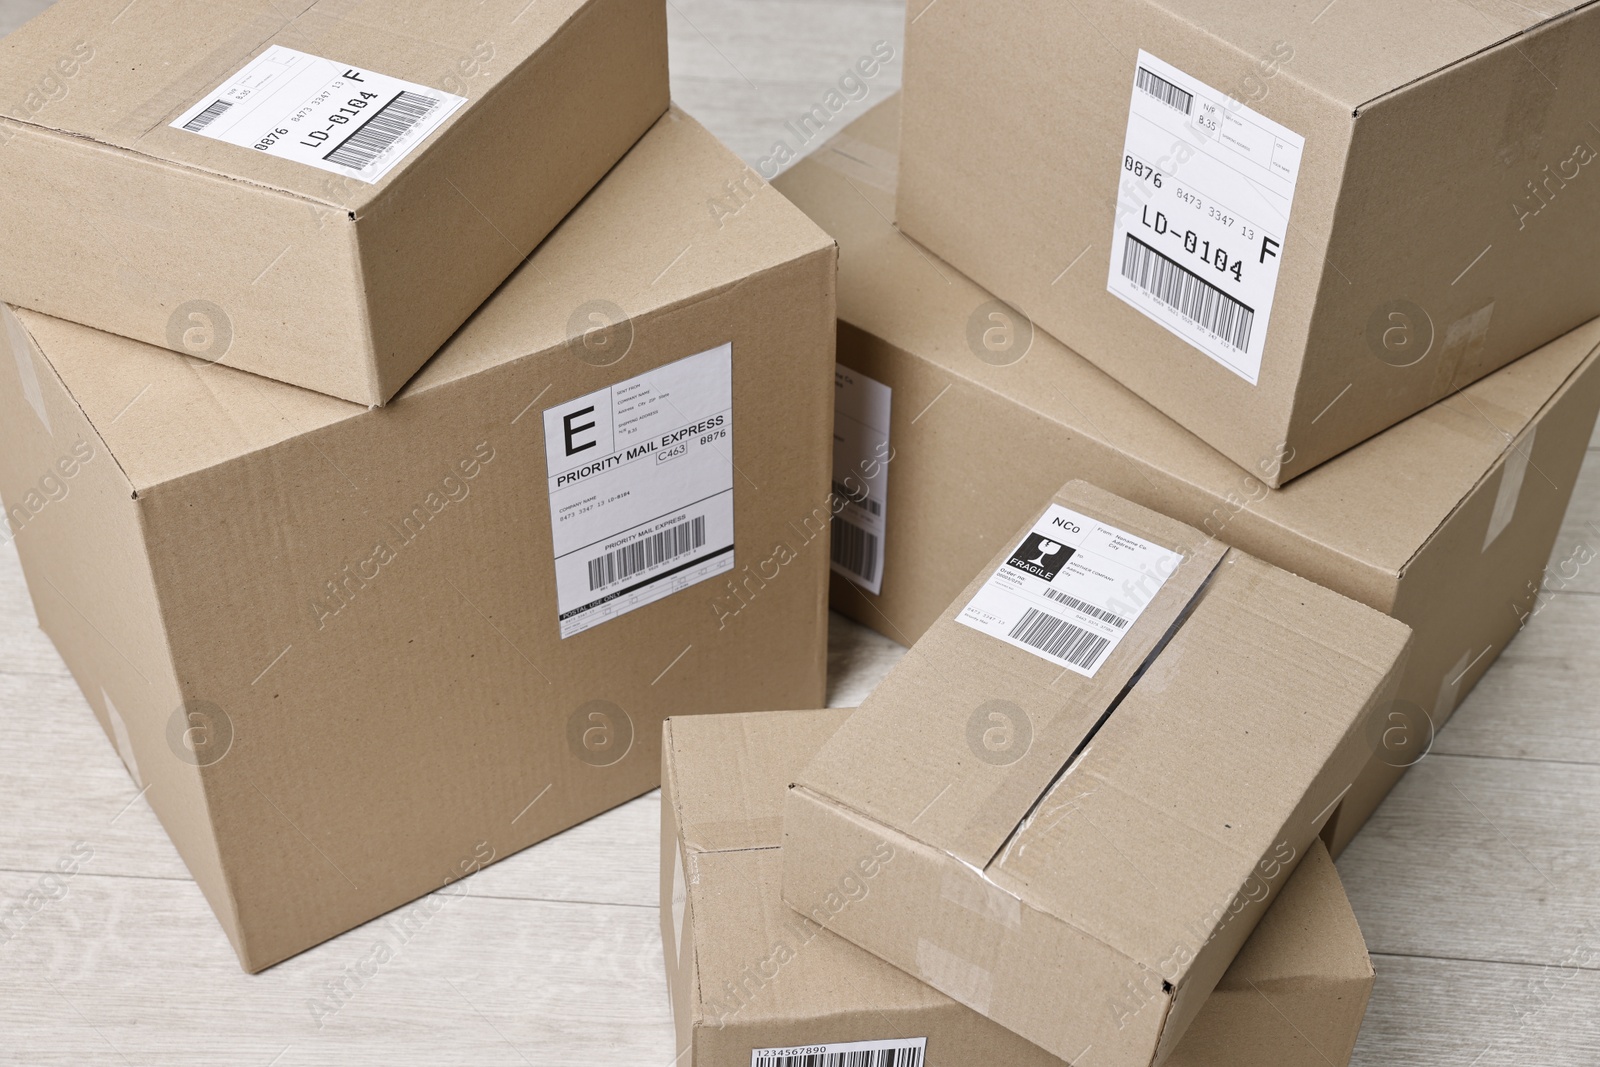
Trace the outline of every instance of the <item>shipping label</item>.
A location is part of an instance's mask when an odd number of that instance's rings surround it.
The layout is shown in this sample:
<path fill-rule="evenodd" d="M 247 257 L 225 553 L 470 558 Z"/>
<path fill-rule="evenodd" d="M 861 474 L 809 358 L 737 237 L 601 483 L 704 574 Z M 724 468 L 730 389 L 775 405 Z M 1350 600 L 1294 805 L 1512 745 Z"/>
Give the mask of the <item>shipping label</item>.
<path fill-rule="evenodd" d="M 1141 49 L 1135 69 L 1110 257 L 1109 291 L 1246 380 L 1257 385 L 1305 138 Z"/>
<path fill-rule="evenodd" d="M 724 344 L 544 411 L 544 422 L 559 620 L 564 639 L 734 568 L 733 452 L 731 345 Z"/>
<path fill-rule="evenodd" d="M 836 364 L 835 418 L 832 492 L 846 504 L 836 513 L 832 523 L 831 569 L 876 595 L 881 593 L 885 542 L 891 388 L 841 364 Z"/>

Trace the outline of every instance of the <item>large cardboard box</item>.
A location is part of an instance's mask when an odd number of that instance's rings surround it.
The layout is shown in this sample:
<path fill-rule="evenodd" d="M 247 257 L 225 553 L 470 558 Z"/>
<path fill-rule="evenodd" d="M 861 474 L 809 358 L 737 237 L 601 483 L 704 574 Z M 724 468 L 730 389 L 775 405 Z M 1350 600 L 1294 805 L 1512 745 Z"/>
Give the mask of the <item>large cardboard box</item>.
<path fill-rule="evenodd" d="M 370 410 L 27 311 L 4 311 L 0 490 L 38 616 L 204 891 L 248 970 L 258 970 L 657 785 L 661 720 L 668 714 L 815 706 L 823 700 L 826 639 L 826 511 L 836 259 L 833 242 L 690 118 L 670 111 L 391 405 Z M 733 183 L 748 191 L 740 212 L 715 219 L 704 206 Z M 766 580 L 733 585 L 735 567 L 759 568 Z"/>
<path fill-rule="evenodd" d="M 1309 850 L 1365 761 L 1364 736 L 1398 681 L 1410 629 L 1374 610 L 1221 544 L 1200 531 L 1075 480 L 1045 502 L 794 779 L 783 813 L 782 897 L 792 908 L 1061 1058 L 1116 1067 L 1146 1067 L 1166 1061 L 1299 859 Z"/>
<path fill-rule="evenodd" d="M 1063 1061 L 783 906 L 779 887 L 782 802 L 785 788 L 850 713 L 848 709 L 674 718 L 665 725 L 662 779 L 662 926 L 664 950 L 681 1067 L 847 1067 L 843 1052 L 881 1051 L 878 1067 L 888 1067 L 890 1051 L 903 1050 L 893 1067 L 1005 1064 L 1009 1067 L 1061 1067 Z M 1168 1059 L 1168 1067 L 1282 1067 L 1301 1064 L 1346 1067 L 1358 1035 L 1374 976 L 1360 931 L 1326 849 L 1312 846 Z M 799 1058 L 804 1054 L 839 1057 L 822 1061 Z"/>
<path fill-rule="evenodd" d="M 943 0 L 907 23 L 902 191 L 896 217 L 904 230 L 1253 474 L 1274 487 L 1600 314 L 1600 183 L 1591 179 L 1600 141 L 1591 122 L 1600 99 L 1600 9 L 1585 0 L 1459 8 L 1423 0 L 1317 5 L 1189 0 L 1099 0 L 1062 6 L 1030 0 Z"/>
<path fill-rule="evenodd" d="M 778 187 L 840 240 L 840 378 L 835 481 L 844 486 L 833 607 L 907 645 L 920 637 L 988 557 L 1056 486 L 1075 476 L 1199 527 L 1237 547 L 1394 616 L 1416 631 L 1410 659 L 1388 727 L 1374 737 L 1374 759 L 1330 825 L 1329 844 L 1336 856 L 1407 768 L 1425 755 L 1439 729 L 1531 612 L 1600 407 L 1600 322 L 1586 325 L 1275 491 L 1228 461 L 886 223 L 892 211 L 897 120 L 888 102 L 777 180 Z"/>
<path fill-rule="evenodd" d="M 0 45 L 0 300 L 361 403 L 382 404 L 395 394 L 669 106 L 664 6 L 656 0 L 496 0 L 470 4 L 425 0 L 378 7 L 340 0 L 277 6 L 193 1 L 59 0 Z"/>

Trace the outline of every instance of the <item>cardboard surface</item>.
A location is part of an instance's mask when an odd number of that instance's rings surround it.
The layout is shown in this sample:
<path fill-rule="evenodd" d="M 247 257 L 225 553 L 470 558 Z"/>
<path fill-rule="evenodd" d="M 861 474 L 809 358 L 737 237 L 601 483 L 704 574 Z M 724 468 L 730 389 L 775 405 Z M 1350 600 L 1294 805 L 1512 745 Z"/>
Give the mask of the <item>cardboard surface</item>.
<path fill-rule="evenodd" d="M 197 0 L 130 6 L 117 0 L 61 0 L 0 43 L 0 225 L 8 235 L 0 260 L 0 300 L 361 403 L 386 403 L 668 107 L 664 10 L 642 0 L 567 0 L 530 7 L 520 0 L 496 0 L 467 7 L 430 0 L 396 11 L 347 0 L 321 0 L 284 12 L 264 4 L 218 4 Z M 292 49 L 467 101 L 375 183 L 170 125 L 253 59 L 275 46 Z M 358 110 L 355 121 L 329 130 L 370 129 Z"/>
<path fill-rule="evenodd" d="M 826 638 L 826 531 L 836 255 L 832 241 L 691 119 L 670 111 L 391 406 L 371 410 L 30 312 L 5 310 L 0 490 L 38 615 L 108 730 L 114 701 L 147 799 L 175 840 L 247 969 L 258 970 L 657 785 L 659 726 L 666 714 L 814 706 L 823 699 Z M 731 352 L 732 547 L 726 570 L 563 639 L 557 613 L 546 413 L 620 381 L 657 381 L 666 365 L 717 350 Z M 725 442 L 686 455 L 664 449 L 641 493 Z M 748 188 L 743 210 L 719 221 L 704 206 L 734 181 Z M 569 345 L 569 319 L 594 314 L 610 327 L 589 326 Z M 682 553 L 650 562 L 647 576 L 676 572 Z"/>
<path fill-rule="evenodd" d="M 754 1049 L 922 1037 L 930 1065 L 993 1063 L 1051 1067 L 1062 1060 L 787 909 L 779 897 L 781 809 L 786 786 L 849 716 L 848 710 L 677 718 L 666 724 L 663 752 L 662 930 L 681 1061 L 687 1067 L 746 1067 Z M 1357 1036 L 1373 979 L 1365 945 L 1327 852 L 1318 843 L 1308 852 L 1166 1062 L 1184 1067 L 1278 1067 L 1293 1063 L 1347 1064 Z"/>
<path fill-rule="evenodd" d="M 1222 552 L 1199 532 L 1082 482 L 1069 482 L 1050 501 L 1096 523 L 1181 553 L 1184 558 L 1091 681 L 962 623 L 974 598 L 1008 562 L 1033 523 L 1023 526 L 796 778 L 784 808 L 783 897 L 796 910 L 1064 1059 L 1145 1066 L 1166 1060 L 1287 876 L 1314 842 L 1367 759 L 1366 735 L 1398 683 L 1411 633 L 1394 619 L 1232 549 Z M 864 893 L 848 891 L 857 874 L 871 878 Z M 1139 659 L 1125 674 L 1117 664 L 1124 651 Z M 1182 602 L 1177 613 L 1162 610 L 1163 596 Z"/>
<path fill-rule="evenodd" d="M 1218 0 L 1096 2 L 1063 9 L 1028 1 L 940 3 L 908 25 L 898 222 L 905 231 L 1267 484 L 1282 484 L 1599 314 L 1599 186 L 1583 177 L 1600 152 L 1588 119 L 1600 91 L 1600 73 L 1579 60 L 1600 44 L 1600 8 L 1570 1 L 1475 8 L 1468 17 L 1423 1 L 1338 3 L 1312 19 L 1293 4 L 1229 5 Z M 1210 325 L 1223 291 L 1250 307 L 1265 338 L 1254 383 L 1110 291 L 1133 252 L 1121 235 L 1123 224 L 1135 227 L 1173 265 L 1141 283 L 1183 305 L 1209 285 L 1214 299 L 1189 311 Z M 1153 97 L 1150 107 L 1173 122 L 1157 136 L 1129 115 Z M 1292 191 L 1292 206 L 1256 195 L 1271 172 Z M 1303 150 L 1273 149 L 1275 127 L 1303 139 Z M 1159 66 L 1172 81 L 1150 80 Z"/>
<path fill-rule="evenodd" d="M 1400 691 L 1400 727 L 1374 738 L 1374 760 L 1329 830 L 1336 856 L 1405 769 L 1427 751 L 1434 733 L 1520 628 L 1542 578 L 1600 406 L 1600 324 L 1587 324 L 1277 490 L 1241 470 L 1044 332 L 1002 315 L 990 294 L 889 226 L 897 161 L 896 100 L 864 115 L 831 144 L 780 177 L 778 187 L 840 240 L 840 365 L 891 387 L 893 403 L 880 596 L 835 574 L 833 607 L 907 645 L 921 636 L 983 563 L 1058 483 L 1077 476 L 1198 527 L 1228 543 L 1401 619 L 1416 631 L 1411 658 Z M 1008 322 L 1011 347 L 994 352 L 973 340 L 974 320 L 987 330 Z"/>

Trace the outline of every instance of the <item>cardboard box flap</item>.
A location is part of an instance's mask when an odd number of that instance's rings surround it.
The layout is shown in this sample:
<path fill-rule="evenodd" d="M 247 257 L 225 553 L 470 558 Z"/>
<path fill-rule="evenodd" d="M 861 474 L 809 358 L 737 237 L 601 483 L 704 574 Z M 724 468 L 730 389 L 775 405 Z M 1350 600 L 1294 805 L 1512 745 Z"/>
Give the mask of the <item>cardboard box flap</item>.
<path fill-rule="evenodd" d="M 977 869 L 985 868 L 1117 701 L 1187 610 L 1226 550 L 1193 528 L 1131 504 L 1086 483 L 1072 481 L 1057 494 L 1054 502 L 1116 529 L 1178 553 L 1182 559 L 1091 678 L 1069 672 L 1040 657 L 959 625 L 937 627 L 916 644 L 890 675 L 898 684 L 879 688 L 837 732 L 795 782 L 811 792 L 887 826 L 908 827 L 916 839 Z M 1019 709 L 1031 725 L 1031 743 L 1017 760 L 999 764 L 981 759 L 972 739 L 990 728 L 990 705 Z M 905 730 L 907 713 L 915 715 L 913 729 L 926 743 L 885 752 L 871 741 Z M 1010 554 L 1011 546 L 971 583 L 943 617 L 951 621 Z M 960 685 L 947 677 L 945 663 L 960 661 L 967 665 Z"/>
<path fill-rule="evenodd" d="M 577 359 L 567 340 L 593 327 L 589 310 L 606 322 L 622 308 L 617 329 L 629 337 L 630 317 L 696 300 L 738 284 L 740 280 L 810 254 L 831 254 L 832 240 L 804 215 L 766 186 L 700 124 L 677 110 L 668 113 L 403 390 L 396 402 L 520 358 Z M 27 311 L 16 316 L 39 340 L 62 380 L 140 490 L 356 417 L 398 417 L 249 374 Z M 720 220 L 706 209 L 707 198 L 727 195 L 726 183 L 748 180 L 749 198 L 741 212 Z M 537 398 L 507 398 L 508 420 Z M 706 189 L 708 170 L 724 178 Z"/>
<path fill-rule="evenodd" d="M 1174 979 L 1172 929 L 1206 930 L 1283 839 L 1284 815 L 1300 806 L 1308 783 L 1316 783 L 1306 803 L 1313 817 L 1327 818 L 1348 781 L 1321 778 L 1395 668 L 1407 633 L 1405 626 L 1246 555 L 1232 552 L 1200 595 L 1191 616 L 986 873 L 995 884 L 1102 940 L 1150 969 Z M 1270 664 L 1271 689 L 1262 687 L 1263 664 Z M 1148 740 L 1159 733 L 1164 744 L 1153 750 Z"/>
<path fill-rule="evenodd" d="M 322 170 L 168 126 L 269 46 L 279 45 L 475 100 L 485 97 L 583 8 L 584 0 L 555 0 L 530 6 L 523 0 L 502 0 L 465 6 L 444 0 L 422 0 L 374 8 L 347 0 L 302 1 L 281 10 L 267 3 L 216 3 L 206 0 L 129 4 L 122 0 L 81 0 L 51 7 L 0 42 L 0 117 L 355 211 L 371 201 L 418 157 L 414 155 L 376 184 L 343 181 Z M 91 55 L 83 75 L 97 82 L 93 93 L 69 89 L 40 58 L 70 62 Z M 458 75 L 463 57 L 482 56 L 487 44 L 494 54 L 468 79 Z M 468 114 L 463 108 L 431 136 L 442 139 Z"/>
<path fill-rule="evenodd" d="M 847 141 L 837 150 L 829 143 L 776 179 L 775 186 L 833 234 L 840 246 L 839 316 L 842 322 L 935 364 L 951 375 L 983 388 L 1191 485 L 1209 496 L 1238 502 L 1244 511 L 1270 525 L 1285 555 L 1306 559 L 1343 557 L 1352 571 L 1397 577 L 1533 421 L 1558 400 L 1600 346 L 1600 320 L 1592 321 L 1389 429 L 1271 493 L 1256 479 L 1017 314 L 1017 328 L 1031 332 L 1025 356 L 1004 366 L 984 362 L 972 336 L 991 322 L 983 316 L 1004 307 L 991 294 L 893 228 L 892 186 L 900 100 L 895 95 L 846 128 Z"/>
<path fill-rule="evenodd" d="M 679 716 L 670 720 L 668 764 L 678 780 L 671 791 L 679 834 L 690 848 L 701 853 L 778 847 L 781 843 L 783 806 L 786 787 L 852 712 L 852 708 L 821 711 L 768 712 L 758 715 Z"/>

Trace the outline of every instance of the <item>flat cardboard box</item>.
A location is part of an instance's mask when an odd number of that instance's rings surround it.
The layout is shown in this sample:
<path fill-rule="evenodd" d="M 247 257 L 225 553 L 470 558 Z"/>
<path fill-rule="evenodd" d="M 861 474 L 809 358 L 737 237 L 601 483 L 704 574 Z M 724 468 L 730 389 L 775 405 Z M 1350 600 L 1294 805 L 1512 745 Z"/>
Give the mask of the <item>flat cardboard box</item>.
<path fill-rule="evenodd" d="M 790 786 L 783 816 L 782 897 L 792 908 L 1063 1059 L 1112 1067 L 1148 1067 L 1165 1062 L 1297 862 L 1306 854 L 1366 759 L 1365 736 L 1399 678 L 1410 631 L 1402 623 L 1208 538 L 1204 533 L 1075 480 L 1046 502 L 830 739 Z"/>
<path fill-rule="evenodd" d="M 59 0 L 0 45 L 0 300 L 356 402 L 386 403 L 663 113 L 669 100 L 664 6 L 652 0 L 494 0 L 466 5 L 440 0 L 378 6 L 338 0 L 282 6 L 178 0 L 130 5 L 123 0 Z"/>
<path fill-rule="evenodd" d="M 925 1060 L 907 1059 L 906 1067 L 993 1063 L 1016 1067 L 1061 1067 L 1063 1061 L 784 907 L 779 893 L 781 812 L 785 788 L 850 713 L 847 709 L 672 718 L 664 726 L 662 784 L 662 932 L 680 1067 L 748 1067 L 756 1050 L 920 1039 Z M 1359 1032 L 1374 978 L 1365 943 L 1326 849 L 1314 844 L 1168 1059 L 1168 1067 L 1283 1067 L 1294 1064 L 1346 1067 Z"/>
<path fill-rule="evenodd" d="M 1600 96 L 1600 8 L 1585 0 L 1457 6 L 1423 0 L 1317 5 L 1191 0 L 1098 0 L 1061 6 L 1026 0 L 944 0 L 907 24 L 899 223 L 904 231 L 1257 477 L 1275 487 L 1600 314 L 1600 183 L 1590 179 L 1600 146 L 1592 121 Z"/>
<path fill-rule="evenodd" d="M 26 311 L 5 311 L 0 372 L 0 490 L 38 616 L 218 915 L 245 968 L 256 971 L 658 785 L 660 722 L 669 714 L 817 706 L 825 693 L 827 496 L 836 255 L 832 241 L 690 118 L 671 110 L 389 407 L 369 409 Z M 574 521 L 627 525 L 649 510 L 633 531 L 569 549 Z M 632 465 L 590 446 L 612 410 Z M 732 183 L 748 191 L 740 212 L 714 219 L 704 206 Z M 570 482 L 565 450 L 620 480 Z M 617 322 L 568 340 L 572 309 Z M 734 583 L 736 567 L 760 568 L 766 581 Z"/>
<path fill-rule="evenodd" d="M 1374 738 L 1374 757 L 1330 826 L 1329 845 L 1336 857 L 1407 768 L 1427 753 L 1435 733 L 1519 630 L 1534 604 L 1600 408 L 1600 323 L 1588 324 L 1273 492 L 1050 337 L 1017 319 L 1012 349 L 997 356 L 971 340 L 974 319 L 995 330 L 993 296 L 891 228 L 897 124 L 893 102 L 886 102 L 780 178 L 776 185 L 840 241 L 840 365 L 847 373 L 889 386 L 893 408 L 887 441 L 893 452 L 875 515 L 848 507 L 839 523 L 873 530 L 883 557 L 870 582 L 834 575 L 832 607 L 908 646 L 920 638 L 972 575 L 1054 487 L 1076 476 L 1205 530 L 1232 545 L 1392 615 L 1412 627 L 1416 636 L 1391 725 Z M 861 462 L 840 443 L 836 471 Z"/>

